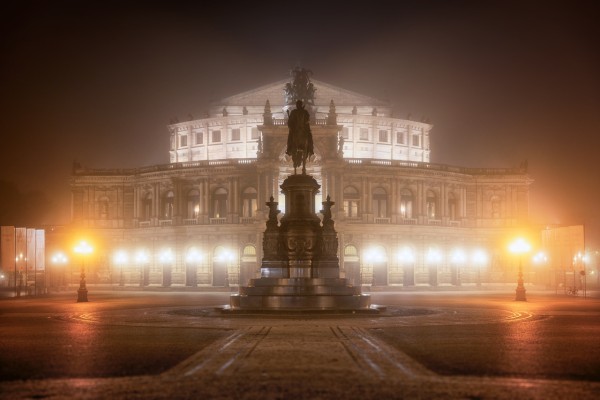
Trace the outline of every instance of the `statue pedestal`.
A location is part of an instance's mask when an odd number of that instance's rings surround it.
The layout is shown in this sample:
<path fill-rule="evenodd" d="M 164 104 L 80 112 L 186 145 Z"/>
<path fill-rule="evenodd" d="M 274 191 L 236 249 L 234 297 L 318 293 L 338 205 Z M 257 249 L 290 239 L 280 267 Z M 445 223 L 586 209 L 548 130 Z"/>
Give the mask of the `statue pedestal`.
<path fill-rule="evenodd" d="M 230 312 L 249 310 L 284 310 L 304 311 L 314 310 L 377 311 L 370 308 L 370 296 L 361 293 L 360 287 L 351 286 L 346 279 L 339 277 L 338 243 L 330 208 L 335 204 L 328 199 L 323 204 L 323 222 L 315 213 L 315 197 L 320 187 L 311 175 L 290 175 L 281 185 L 286 201 L 286 213 L 281 219 L 281 225 L 277 223 L 277 203 L 272 200 L 266 204 L 271 208 L 263 243 L 264 256 L 261 267 L 261 278 L 251 280 L 249 286 L 240 287 L 239 294 L 233 295 L 230 300 Z"/>

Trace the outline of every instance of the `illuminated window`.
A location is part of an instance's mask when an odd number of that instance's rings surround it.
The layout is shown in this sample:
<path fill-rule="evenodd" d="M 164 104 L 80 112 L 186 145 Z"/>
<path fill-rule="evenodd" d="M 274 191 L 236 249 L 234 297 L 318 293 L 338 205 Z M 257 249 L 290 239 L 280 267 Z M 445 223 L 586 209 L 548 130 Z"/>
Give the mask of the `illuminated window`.
<path fill-rule="evenodd" d="M 434 192 L 430 190 L 428 190 L 426 196 L 426 203 L 427 217 L 433 219 L 437 218 L 437 201 L 436 196 Z"/>
<path fill-rule="evenodd" d="M 379 142 L 386 143 L 388 142 L 388 131 L 386 130 L 379 130 Z"/>
<path fill-rule="evenodd" d="M 373 206 L 373 213 L 375 218 L 387 218 L 387 195 L 386 191 L 382 188 L 376 188 L 373 192 L 372 204 Z"/>
<path fill-rule="evenodd" d="M 142 216 L 141 216 L 143 220 L 149 220 L 152 216 L 152 195 L 151 193 L 147 193 L 143 198 L 142 203 Z"/>
<path fill-rule="evenodd" d="M 397 144 L 405 144 L 405 134 L 406 133 L 398 131 L 400 132 L 396 132 L 396 140 Z"/>
<path fill-rule="evenodd" d="M 103 197 L 98 200 L 98 215 L 99 219 L 103 219 L 104 220 L 108 219 L 109 209 L 109 201 L 107 197 Z"/>
<path fill-rule="evenodd" d="M 359 139 L 362 140 L 369 140 L 369 129 L 367 128 L 360 128 L 360 132 Z"/>
<path fill-rule="evenodd" d="M 420 135 L 418 134 L 413 134 L 412 137 L 412 146 L 415 147 L 420 147 Z"/>
<path fill-rule="evenodd" d="M 402 189 L 400 197 L 400 214 L 402 218 L 408 219 L 412 218 L 413 202 L 413 195 L 411 191 L 407 189 Z"/>
<path fill-rule="evenodd" d="M 254 127 L 252 128 L 251 129 L 251 140 L 257 140 L 259 137 L 259 133 L 258 128 Z"/>
<path fill-rule="evenodd" d="M 174 199 L 174 195 L 172 191 L 170 191 L 165 194 L 163 201 L 163 217 L 167 219 L 171 219 L 173 217 Z"/>
<path fill-rule="evenodd" d="M 249 187 L 244 190 L 242 194 L 242 217 L 253 217 L 256 215 L 257 207 L 257 192 L 255 188 Z"/>
<path fill-rule="evenodd" d="M 227 207 L 228 193 L 226 189 L 222 188 L 219 188 L 214 191 L 213 200 L 212 204 L 213 204 L 212 214 L 213 218 L 225 218 L 227 215 Z"/>
<path fill-rule="evenodd" d="M 239 141 L 240 139 L 240 129 L 236 128 L 231 130 L 231 140 L 234 141 Z"/>
<path fill-rule="evenodd" d="M 189 192 L 187 198 L 187 218 L 196 218 L 199 216 L 200 208 L 200 196 L 199 191 L 194 189 Z"/>
<path fill-rule="evenodd" d="M 342 137 L 345 139 L 349 139 L 350 137 L 349 128 L 345 127 L 342 130 Z"/>
<path fill-rule="evenodd" d="M 344 213 L 346 217 L 353 218 L 358 216 L 359 194 L 358 190 L 351 186 L 349 186 L 344 189 L 343 195 L 344 209 Z"/>
<path fill-rule="evenodd" d="M 203 132 L 201 131 L 199 131 L 195 133 L 195 137 L 196 139 L 195 143 L 196 145 L 200 145 L 203 144 Z"/>
<path fill-rule="evenodd" d="M 181 135 L 180 138 L 180 147 L 186 147 L 187 145 L 187 135 Z"/>
<path fill-rule="evenodd" d="M 217 143 L 221 142 L 221 131 L 219 130 L 214 130 L 216 131 L 212 131 L 212 143 Z"/>

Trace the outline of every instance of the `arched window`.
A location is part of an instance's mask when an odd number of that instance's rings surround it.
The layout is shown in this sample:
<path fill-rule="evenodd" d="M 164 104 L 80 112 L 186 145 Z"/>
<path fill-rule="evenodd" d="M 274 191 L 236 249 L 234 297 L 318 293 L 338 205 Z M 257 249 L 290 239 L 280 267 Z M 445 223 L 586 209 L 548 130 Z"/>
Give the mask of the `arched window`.
<path fill-rule="evenodd" d="M 109 216 L 109 199 L 105 196 L 104 196 L 99 199 L 98 200 L 98 218 L 102 220 L 107 220 Z"/>
<path fill-rule="evenodd" d="M 384 189 L 379 187 L 374 189 L 372 194 L 373 212 L 375 218 L 387 218 L 387 193 Z"/>
<path fill-rule="evenodd" d="M 347 245 L 344 249 L 344 257 L 345 261 L 353 261 L 351 262 L 358 261 L 359 256 L 357 247 L 353 245 Z"/>
<path fill-rule="evenodd" d="M 448 193 L 448 216 L 450 220 L 457 220 L 458 218 L 457 201 L 456 196 L 452 193 Z"/>
<path fill-rule="evenodd" d="M 400 214 L 402 218 L 408 219 L 412 218 L 413 212 L 413 196 L 412 192 L 408 189 L 402 189 L 400 195 Z"/>
<path fill-rule="evenodd" d="M 188 218 L 198 218 L 200 211 L 200 195 L 198 190 L 194 189 L 189 191 L 187 197 L 187 214 L 186 214 Z"/>
<path fill-rule="evenodd" d="M 245 262 L 256 262 L 256 250 L 255 246 L 251 245 L 247 245 L 243 248 L 242 257 L 242 261 Z"/>
<path fill-rule="evenodd" d="M 432 219 L 436 219 L 437 216 L 438 218 L 437 203 L 437 198 L 435 193 L 431 190 L 427 190 L 426 195 L 426 213 L 428 218 Z"/>
<path fill-rule="evenodd" d="M 165 195 L 163 199 L 163 211 L 162 216 L 166 219 L 172 219 L 173 217 L 174 199 L 174 194 L 171 190 L 165 194 Z"/>
<path fill-rule="evenodd" d="M 344 211 L 345 216 L 351 218 L 358 216 L 359 204 L 359 193 L 357 189 L 352 186 L 349 186 L 344 189 L 343 195 Z"/>
<path fill-rule="evenodd" d="M 228 193 L 226 189 L 222 188 L 219 188 L 214 191 L 212 204 L 213 204 L 212 214 L 213 218 L 225 218 L 227 215 L 227 205 Z"/>
<path fill-rule="evenodd" d="M 257 207 L 257 190 L 252 187 L 247 187 L 242 193 L 242 217 L 253 217 L 256 215 Z"/>
<path fill-rule="evenodd" d="M 151 219 L 152 215 L 152 203 L 153 199 L 151 193 L 148 193 L 143 197 L 142 202 L 142 214 L 141 216 L 143 220 L 147 220 Z"/>

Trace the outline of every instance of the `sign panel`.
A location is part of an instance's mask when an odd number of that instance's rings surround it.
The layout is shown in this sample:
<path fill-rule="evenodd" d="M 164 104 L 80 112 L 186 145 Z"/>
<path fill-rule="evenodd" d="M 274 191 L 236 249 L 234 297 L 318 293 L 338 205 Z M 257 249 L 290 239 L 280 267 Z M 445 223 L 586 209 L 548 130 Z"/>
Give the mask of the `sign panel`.
<path fill-rule="evenodd" d="M 15 239 L 16 243 L 15 248 L 15 255 L 17 271 L 25 272 L 27 252 L 26 233 L 27 229 L 18 227 L 15 230 Z"/>
<path fill-rule="evenodd" d="M 35 241 L 36 247 L 36 255 L 35 253 L 36 261 L 36 267 L 38 271 L 45 271 L 45 232 L 42 228 L 35 231 L 36 237 Z"/>
<path fill-rule="evenodd" d="M 0 265 L 3 271 L 10 272 L 14 273 L 16 269 L 15 264 L 15 226 L 2 226 L 0 234 L 0 254 L 1 256 L 0 260 L 1 264 Z"/>

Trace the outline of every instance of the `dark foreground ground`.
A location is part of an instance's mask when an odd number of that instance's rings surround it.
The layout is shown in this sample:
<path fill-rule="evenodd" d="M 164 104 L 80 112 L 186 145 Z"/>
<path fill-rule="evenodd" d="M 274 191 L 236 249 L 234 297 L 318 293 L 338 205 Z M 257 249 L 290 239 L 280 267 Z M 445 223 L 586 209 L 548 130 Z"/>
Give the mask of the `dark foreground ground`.
<path fill-rule="evenodd" d="M 600 301 L 593 292 L 587 299 L 540 292 L 530 293 L 526 303 L 512 301 L 512 293 L 471 292 L 467 293 L 373 293 L 373 303 L 388 305 L 388 310 L 380 316 L 335 315 L 253 316 L 221 316 L 213 308 L 228 303 L 228 293 L 158 293 L 108 292 L 90 292 L 90 303 L 76 303 L 72 293 L 42 297 L 0 300 L 0 398 L 158 398 L 334 399 L 435 398 L 481 399 L 495 398 L 594 399 L 600 392 Z"/>

